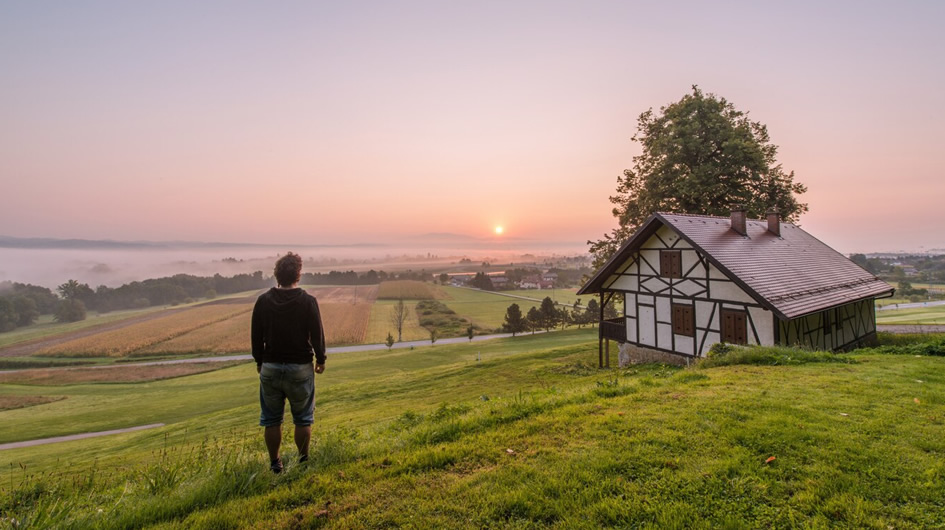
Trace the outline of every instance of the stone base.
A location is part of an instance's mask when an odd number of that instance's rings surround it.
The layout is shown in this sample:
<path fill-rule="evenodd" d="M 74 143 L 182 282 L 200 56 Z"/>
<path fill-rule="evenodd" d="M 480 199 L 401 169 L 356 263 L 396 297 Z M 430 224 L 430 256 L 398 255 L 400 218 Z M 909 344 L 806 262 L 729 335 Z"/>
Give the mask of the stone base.
<path fill-rule="evenodd" d="M 622 343 L 619 348 L 618 361 L 620 367 L 625 367 L 633 364 L 656 363 L 686 366 L 692 362 L 692 359 L 686 356 L 651 349 L 627 343 Z"/>

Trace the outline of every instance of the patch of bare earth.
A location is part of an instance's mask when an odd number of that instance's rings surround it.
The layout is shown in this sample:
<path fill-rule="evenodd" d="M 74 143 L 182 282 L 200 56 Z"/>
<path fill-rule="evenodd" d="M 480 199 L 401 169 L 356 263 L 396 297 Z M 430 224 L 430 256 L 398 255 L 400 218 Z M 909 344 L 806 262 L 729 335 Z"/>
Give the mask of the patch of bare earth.
<path fill-rule="evenodd" d="M 0 411 L 24 408 L 62 400 L 66 398 L 62 396 L 28 396 L 6 395 L 0 395 Z"/>
<path fill-rule="evenodd" d="M 62 385 L 88 383 L 130 383 L 145 382 L 197 374 L 220 369 L 240 364 L 248 364 L 244 361 L 233 361 L 231 362 L 216 362 L 139 366 L 123 366 L 50 370 L 42 369 L 26 370 L 8 373 L 0 373 L 0 383 L 7 383 L 37 385 Z"/>

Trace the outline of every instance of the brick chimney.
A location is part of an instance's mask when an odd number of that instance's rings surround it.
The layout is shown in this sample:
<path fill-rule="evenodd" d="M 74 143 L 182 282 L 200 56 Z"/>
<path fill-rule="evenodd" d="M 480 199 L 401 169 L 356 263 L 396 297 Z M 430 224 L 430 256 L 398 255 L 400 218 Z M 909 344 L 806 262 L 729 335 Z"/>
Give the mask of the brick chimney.
<path fill-rule="evenodd" d="M 736 206 L 731 211 L 731 228 L 741 235 L 745 236 L 747 235 L 746 220 L 746 209 L 742 206 Z"/>
<path fill-rule="evenodd" d="M 767 215 L 768 231 L 774 235 L 780 237 L 780 218 L 778 210 L 772 210 L 767 212 L 766 217 Z"/>

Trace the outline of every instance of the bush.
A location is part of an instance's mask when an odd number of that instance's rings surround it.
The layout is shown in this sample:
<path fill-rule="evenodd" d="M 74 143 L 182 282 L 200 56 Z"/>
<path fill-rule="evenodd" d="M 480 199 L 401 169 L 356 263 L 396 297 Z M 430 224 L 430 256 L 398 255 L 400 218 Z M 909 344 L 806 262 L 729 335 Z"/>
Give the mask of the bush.
<path fill-rule="evenodd" d="M 717 343 L 711 347 L 705 359 L 700 360 L 696 366 L 704 368 L 733 365 L 794 365 L 825 362 L 830 363 L 854 363 L 854 359 L 830 352 L 806 350 L 799 348 L 776 346 L 739 346 L 723 343 Z"/>
<path fill-rule="evenodd" d="M 86 318 L 86 309 L 84 304 L 79 300 L 74 299 L 70 300 L 67 299 L 60 302 L 55 314 L 54 317 L 57 322 L 75 322 L 83 320 Z"/>

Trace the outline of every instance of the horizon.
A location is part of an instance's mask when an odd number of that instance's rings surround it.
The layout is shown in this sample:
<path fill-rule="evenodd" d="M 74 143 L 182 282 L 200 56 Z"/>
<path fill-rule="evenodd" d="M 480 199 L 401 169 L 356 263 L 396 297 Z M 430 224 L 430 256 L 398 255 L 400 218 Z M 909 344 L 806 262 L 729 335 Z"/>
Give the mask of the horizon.
<path fill-rule="evenodd" d="M 780 163 L 810 190 L 799 198 L 811 207 L 797 224 L 841 253 L 917 252 L 945 248 L 940 202 L 945 193 L 937 125 L 945 119 L 945 72 L 931 67 L 945 51 L 945 37 L 936 29 L 945 5 L 933 2 L 758 5 L 752 3 L 652 5 L 612 2 L 550 5 L 527 1 L 454 6 L 428 2 L 268 6 L 237 2 L 61 5 L 11 4 L 0 6 L 0 62 L 8 81 L 0 88 L 2 181 L 0 232 L 11 237 L 132 241 L 184 241 L 241 244 L 288 240 L 310 245 L 392 244 L 424 234 L 449 233 L 508 246 L 516 241 L 568 244 L 598 239 L 617 225 L 608 199 L 615 191 L 617 177 L 640 151 L 633 137 L 639 113 L 675 102 L 695 85 L 724 98 L 768 127 Z"/>

